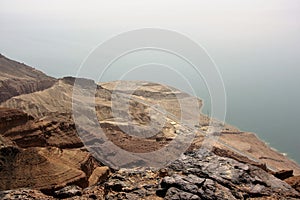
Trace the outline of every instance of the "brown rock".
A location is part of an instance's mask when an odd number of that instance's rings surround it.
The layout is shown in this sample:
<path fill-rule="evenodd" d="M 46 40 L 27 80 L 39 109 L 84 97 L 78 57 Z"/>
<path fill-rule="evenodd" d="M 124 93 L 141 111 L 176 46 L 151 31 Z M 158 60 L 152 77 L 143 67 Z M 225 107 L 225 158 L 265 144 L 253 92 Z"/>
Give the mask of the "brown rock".
<path fill-rule="evenodd" d="M 0 107 L 0 134 L 4 133 L 7 130 L 11 128 L 16 126 L 21 125 L 33 119 L 32 117 L 25 113 L 19 110 L 15 109 Z"/>
<path fill-rule="evenodd" d="M 72 119 L 71 114 L 52 114 L 41 119 L 31 120 L 24 123 L 20 125 L 14 127 L 2 133 L 2 136 L 16 143 L 20 147 L 24 148 L 33 147 L 40 147 L 53 146 L 63 148 L 78 148 L 83 146 L 83 143 L 77 135 L 75 125 Z"/>
<path fill-rule="evenodd" d="M 47 193 L 51 193 L 54 189 L 63 187 L 67 185 L 72 184 L 82 187 L 88 187 L 88 178 L 84 170 L 82 171 L 83 166 L 90 166 L 90 154 L 79 150 L 62 150 L 54 147 L 50 148 L 29 148 L 24 150 L 14 147 L 8 147 L 0 149 L 1 156 L 0 186 L 0 190 L 14 189 L 24 187 L 29 187 L 35 189 L 40 189 Z M 90 169 L 91 172 L 94 169 Z"/>
<path fill-rule="evenodd" d="M 108 167 L 106 166 L 102 166 L 104 167 L 97 167 L 93 172 L 89 178 L 88 180 L 89 184 L 89 186 L 92 186 L 98 184 L 96 183 L 100 183 L 106 180 L 108 177 L 110 171 Z"/>
<path fill-rule="evenodd" d="M 292 177 L 291 177 L 285 180 L 285 182 L 286 182 L 290 185 L 295 189 L 300 192 L 300 176 L 294 176 Z"/>

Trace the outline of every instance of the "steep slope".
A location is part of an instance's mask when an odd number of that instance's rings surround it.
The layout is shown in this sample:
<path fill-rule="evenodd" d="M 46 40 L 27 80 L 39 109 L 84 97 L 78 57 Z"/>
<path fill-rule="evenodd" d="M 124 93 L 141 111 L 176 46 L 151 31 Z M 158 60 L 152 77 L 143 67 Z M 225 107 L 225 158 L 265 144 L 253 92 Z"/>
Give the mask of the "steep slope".
<path fill-rule="evenodd" d="M 87 165 L 88 160 L 90 155 L 86 152 L 78 150 L 61 150 L 57 148 L 33 148 L 21 149 L 14 147 L 8 147 L 4 148 L 1 148 L 1 158 L 6 161 L 2 163 L 0 174 L 1 179 L 0 182 L 0 190 L 17 189 L 15 188 L 27 187 L 50 191 L 54 188 L 60 188 L 65 186 L 68 184 L 77 184 L 83 187 L 87 187 L 87 177 L 84 171 L 80 170 L 82 165 Z"/>
<path fill-rule="evenodd" d="M 160 170 L 144 169 L 122 169 L 113 173 L 105 183 L 83 190 L 67 187 L 63 189 L 64 193 L 59 196 L 68 199 L 98 199 L 117 200 L 121 199 L 154 200 L 188 200 L 192 199 L 197 200 L 205 199 L 228 200 L 248 199 L 255 200 L 264 200 L 268 199 L 277 200 L 281 200 L 286 199 L 295 200 L 300 198 L 300 194 L 288 184 L 263 170 L 255 166 L 238 162 L 235 160 L 218 156 L 212 153 L 203 154 L 196 151 L 186 153 L 165 168 Z M 35 190 L 21 189 L 23 190 L 13 190 L 0 192 L 1 199 L 17 199 L 21 197 L 31 199 L 39 198 L 48 199 L 52 199 L 52 197 L 47 197 Z"/>
<path fill-rule="evenodd" d="M 79 148 L 83 146 L 82 142 L 77 136 L 75 125 L 70 115 L 66 114 L 55 114 L 38 119 L 30 120 L 23 124 L 12 127 L 6 131 L 1 134 L 3 137 L 7 138 L 17 144 L 20 148 L 35 147 L 41 147 L 52 146 L 62 148 Z"/>
<path fill-rule="evenodd" d="M 68 116 L 50 116 L 39 120 L 35 119 L 23 112 L 18 110 L 6 108 L 0 108 L 0 190 L 4 190 L 28 187 L 42 190 L 47 193 L 51 193 L 54 189 L 58 189 L 70 184 L 75 184 L 86 188 L 89 184 L 89 179 L 95 169 L 101 165 L 87 152 L 80 149 L 83 145 L 80 139 L 77 137 L 74 125 Z"/>
<path fill-rule="evenodd" d="M 56 81 L 54 78 L 50 77 L 39 71 L 26 65 L 9 59 L 0 54 L 0 74 L 1 72 L 0 79 L 0 103 L 14 96 L 22 94 L 26 94 L 38 91 L 43 90 L 52 86 Z"/>
<path fill-rule="evenodd" d="M 21 125 L 33 119 L 32 117 L 25 113 L 19 110 L 6 108 L 0 107 L 0 126 L 1 134 L 5 132 L 7 130 L 18 125 Z"/>
<path fill-rule="evenodd" d="M 113 116 L 112 110 L 111 95 L 114 91 L 116 84 L 128 84 L 128 82 L 118 82 L 101 83 L 98 87 L 95 100 L 98 120 L 105 131 L 110 140 L 115 144 L 126 150 L 136 152 L 150 152 L 164 146 L 176 136 L 176 130 L 190 131 L 190 127 L 186 127 L 179 122 L 181 112 L 178 98 L 189 98 L 188 95 L 177 90 L 170 92 L 170 88 L 159 84 L 143 82 L 143 86 L 134 91 L 125 90 L 117 92 L 127 94 L 131 94 L 129 111 L 125 109 L 121 102 L 115 102 L 114 107 L 121 116 L 125 116 L 128 111 L 131 117 L 131 121 Z M 300 175 L 300 169 L 299 165 L 282 154 L 272 149 L 259 139 L 254 133 L 242 132 L 231 126 L 225 125 L 224 129 L 219 134 L 219 141 L 215 144 L 216 148 L 222 149 L 247 158 L 248 162 L 252 162 L 258 165 L 266 164 L 272 171 L 288 170 L 293 169 L 295 175 Z M 75 79 L 71 77 L 67 77 L 60 80 L 51 87 L 46 90 L 14 97 L 2 103 L 1 106 L 20 109 L 35 117 L 42 117 L 51 113 L 72 113 L 72 87 Z M 151 119 L 159 123 L 156 126 L 161 127 L 159 120 L 167 122 L 161 132 L 150 138 L 142 139 L 130 136 L 121 129 L 125 128 L 139 132 L 152 132 L 147 127 Z M 198 127 L 192 127 L 198 134 L 191 148 L 198 148 L 201 146 L 205 132 L 209 130 L 209 120 L 205 115 L 200 115 Z M 172 115 L 170 117 L 153 108 L 158 104 L 166 111 Z M 91 134 L 90 138 L 97 138 Z M 200 99 L 198 104 L 202 105 Z M 140 126 L 140 130 L 135 128 Z M 81 103 L 76 101 L 73 103 Z"/>
<path fill-rule="evenodd" d="M 0 190 L 13 190 L 0 192 L 0 199 L 38 198 L 51 199 L 38 191 L 60 198 L 71 197 L 71 199 L 232 199 L 299 199 L 299 179 L 300 171 L 299 165 L 280 153 L 273 150 L 252 133 L 242 132 L 228 124 L 219 132 L 213 133 L 220 137 L 210 152 L 198 151 L 202 144 L 205 136 L 210 129 L 208 117 L 201 114 L 195 124 L 182 123 L 180 119 L 182 115 L 180 101 L 192 99 L 188 94 L 160 84 L 145 82 L 120 81 L 97 84 L 90 80 L 79 79 L 85 86 L 79 91 L 84 94 L 89 86 L 96 86 L 95 98 L 75 95 L 72 104 L 73 86 L 75 78 L 68 77 L 57 80 L 48 77 L 42 73 L 1 56 L 2 65 L 0 78 L 1 84 L 0 91 L 6 101 L 0 102 Z M 188 135 L 194 131 L 196 135 L 190 147 L 173 162 L 160 170 L 149 168 L 134 168 L 139 163 L 149 164 L 149 160 L 142 158 L 137 162 L 133 159 L 116 154 L 108 143 L 112 143 L 117 147 L 133 154 L 153 152 L 162 148 L 171 142 L 180 134 Z M 108 144 L 106 149 L 99 149 L 92 155 L 106 158 L 100 163 L 86 150 L 97 149 L 99 144 Z M 72 114 L 87 113 L 80 118 L 84 126 L 75 124 Z M 99 138 L 98 130 L 94 126 L 95 122 L 99 123 L 108 141 Z M 195 119 L 195 110 L 187 104 L 186 109 L 190 119 Z M 71 110 L 74 105 L 81 108 L 87 105 L 93 105 L 88 109 Z M 156 159 L 172 157 L 174 152 L 170 152 Z M 136 83 L 143 85 L 133 90 L 128 86 Z M 96 121 L 90 114 L 92 110 L 96 110 Z M 116 90 L 118 94 L 113 102 L 112 95 Z M 78 137 L 78 130 L 83 130 L 85 134 Z M 202 101 L 198 98 L 197 102 L 202 106 Z M 111 166 L 111 171 L 107 168 L 103 164 Z M 120 166 L 131 169 L 119 169 Z M 31 189 L 17 189 L 25 187 Z M 116 89 L 116 85 L 122 85 Z"/>

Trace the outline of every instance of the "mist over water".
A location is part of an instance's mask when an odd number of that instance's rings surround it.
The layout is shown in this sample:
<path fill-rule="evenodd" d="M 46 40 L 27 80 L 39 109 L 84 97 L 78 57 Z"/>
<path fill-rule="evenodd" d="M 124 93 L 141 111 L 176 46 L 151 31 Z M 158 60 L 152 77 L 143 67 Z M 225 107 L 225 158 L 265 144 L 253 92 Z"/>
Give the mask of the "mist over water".
<path fill-rule="evenodd" d="M 217 65 L 223 78 L 227 95 L 227 111 L 226 122 L 236 126 L 243 130 L 257 133 L 259 137 L 281 152 L 285 152 L 300 164 L 300 134 L 299 128 L 300 116 L 300 89 L 300 59 L 299 55 L 300 49 L 300 3 L 296 0 L 269 0 L 263 1 L 255 0 L 250 3 L 230 0 L 225 2 L 221 1 L 191 1 L 179 3 L 171 1 L 150 1 L 143 4 L 139 1 L 102 3 L 92 1 L 88 3 L 77 1 L 66 1 L 55 2 L 30 0 L 26 1 L 11 1 L 5 0 L 0 2 L 0 52 L 11 59 L 26 63 L 52 76 L 59 77 L 71 75 L 75 76 L 80 65 L 92 49 L 105 40 L 121 32 L 144 27 L 157 27 L 177 31 L 186 35 L 206 49 Z M 195 89 L 195 94 L 204 100 L 205 106 L 202 113 L 209 113 L 210 107 L 210 98 L 204 82 L 200 77 L 195 77 L 188 64 L 173 56 L 161 52 L 143 51 L 119 60 L 100 80 L 107 81 L 118 79 L 133 66 L 145 63 L 164 63 L 184 72 L 189 81 L 199 86 Z M 139 68 L 123 77 L 127 80 L 156 80 L 161 83 L 166 75 L 173 81 L 171 85 L 181 89 L 189 88 L 176 72 L 170 72 L 166 67 L 150 65 Z"/>

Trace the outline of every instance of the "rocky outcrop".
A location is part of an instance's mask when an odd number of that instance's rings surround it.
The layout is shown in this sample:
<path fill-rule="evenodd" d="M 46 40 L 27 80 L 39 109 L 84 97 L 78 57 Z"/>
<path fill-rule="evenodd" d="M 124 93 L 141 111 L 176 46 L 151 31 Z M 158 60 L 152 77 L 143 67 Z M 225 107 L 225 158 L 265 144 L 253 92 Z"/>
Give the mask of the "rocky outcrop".
<path fill-rule="evenodd" d="M 227 150 L 234 150 L 240 154 L 245 156 L 258 163 L 264 164 L 274 171 L 280 171 L 285 170 L 283 171 L 293 170 L 294 175 L 300 175 L 300 169 L 299 164 L 290 159 L 286 156 L 270 147 L 257 136 L 256 134 L 247 132 L 241 132 L 237 134 L 221 134 L 219 138 L 218 138 L 220 142 L 215 145 L 219 148 Z"/>
<path fill-rule="evenodd" d="M 31 189 L 25 189 L 24 188 L 20 189 L 12 190 L 0 191 L 0 199 L 3 200 L 21 200 L 19 199 L 26 200 L 33 200 L 31 199 L 37 200 L 41 200 L 39 199 L 46 200 L 54 200 L 55 198 L 48 196 L 44 194 L 40 191 Z"/>
<path fill-rule="evenodd" d="M 47 194 L 52 194 L 56 190 L 65 187 L 66 185 L 73 184 L 85 188 L 89 186 L 89 180 L 92 174 L 93 185 L 97 180 L 106 180 L 108 173 L 93 173 L 94 169 L 99 168 L 100 164 L 87 152 L 81 149 L 83 145 L 81 141 L 77 136 L 75 126 L 70 114 L 59 114 L 46 116 L 40 119 L 35 119 L 23 112 L 15 109 L 0 108 L 0 190 L 8 190 L 22 188 L 26 187 L 40 190 Z M 20 193 L 17 191 L 13 191 L 13 194 L 7 193 L 0 193 L 1 199 L 11 199 L 19 197 L 27 196 L 30 199 L 31 194 L 29 194 L 25 191 Z M 37 192 L 33 192 L 33 196 L 41 194 Z"/>
<path fill-rule="evenodd" d="M 90 187 L 86 189 L 82 189 L 77 187 L 73 185 L 72 187 L 68 186 L 67 187 L 62 189 L 60 194 L 59 192 L 58 195 L 60 196 L 52 197 L 54 196 L 49 196 L 44 194 L 38 190 L 31 189 L 25 188 L 13 190 L 0 191 L 0 199 L 3 200 L 21 200 L 19 199 L 26 200 L 55 200 L 59 199 L 72 200 L 104 200 L 104 192 L 102 188 L 98 186 L 99 187 Z M 78 196 L 73 196 L 73 195 L 77 195 Z"/>
<path fill-rule="evenodd" d="M 83 143 L 77 135 L 75 125 L 72 119 L 71 114 L 61 113 L 63 114 L 53 114 L 39 119 L 24 121 L 25 123 L 16 126 L 0 134 L 4 137 L 9 139 L 14 142 L 20 147 L 24 148 L 31 147 L 41 147 L 52 146 L 62 148 L 79 148 L 83 146 Z"/>
<path fill-rule="evenodd" d="M 63 199 L 75 196 L 81 196 L 82 194 L 82 188 L 79 187 L 75 185 L 71 185 L 73 186 L 68 186 L 59 190 L 54 192 L 54 195 L 56 198 Z"/>
<path fill-rule="evenodd" d="M 157 192 L 161 178 L 158 174 L 158 172 L 150 170 L 142 169 L 131 170 L 121 169 L 115 173 L 108 179 L 104 185 L 104 189 L 106 194 L 105 199 L 111 200 L 116 199 L 162 199 L 161 197 L 157 196 L 156 192 Z"/>
<path fill-rule="evenodd" d="M 23 64 L 9 59 L 1 55 L 0 60 L 0 70 L 1 74 L 0 81 L 0 103 L 13 97 L 22 94 L 27 94 L 46 89 L 52 86 L 56 81 L 54 78 L 48 76 L 41 72 Z"/>
<path fill-rule="evenodd" d="M 177 172 L 182 172 L 182 174 L 176 174 L 172 176 L 166 177 L 163 179 L 160 185 L 161 189 L 166 192 L 166 196 L 169 189 L 174 187 L 185 192 L 198 196 L 198 199 L 204 198 L 207 199 L 233 199 L 256 198 L 262 198 L 270 197 L 274 199 L 282 199 L 282 197 L 290 197 L 296 199 L 300 197 L 298 192 L 296 191 L 289 185 L 263 170 L 255 166 L 238 162 L 229 158 L 220 157 L 210 153 L 205 154 L 198 152 L 191 152 L 183 156 L 169 167 Z"/>
<path fill-rule="evenodd" d="M 38 189 L 51 194 L 53 190 L 58 189 L 70 184 L 74 184 L 84 188 L 88 186 L 89 171 L 93 171 L 97 166 L 91 165 L 91 158 L 90 153 L 79 150 L 62 150 L 54 147 L 42 148 L 37 147 L 33 148 L 22 149 L 15 147 L 6 147 L 0 149 L 1 165 L 0 178 L 1 176 L 0 185 L 0 190 L 6 190 L 27 187 L 35 189 Z M 92 169 L 88 168 L 92 166 Z"/>
<path fill-rule="evenodd" d="M 285 183 L 286 182 L 289 184 L 295 189 L 299 192 L 300 192 L 300 176 L 292 176 L 292 177 L 285 179 Z"/>
<path fill-rule="evenodd" d="M 99 167 L 95 168 L 89 178 L 88 183 L 89 181 L 89 186 L 94 186 L 94 185 L 102 183 L 107 180 L 107 179 L 109 175 L 110 171 L 109 167 L 105 166 L 101 166 L 103 167 Z"/>
<path fill-rule="evenodd" d="M 274 172 L 268 168 L 266 164 L 264 163 L 259 162 L 249 158 L 245 155 L 240 154 L 234 151 L 229 150 L 227 149 L 216 147 L 215 146 L 212 150 L 212 152 L 219 156 L 233 159 L 239 162 L 247 164 L 251 164 L 252 165 L 260 168 L 263 169 L 263 170 L 273 174 L 273 175 L 278 173 L 276 172 Z"/>
<path fill-rule="evenodd" d="M 276 200 L 287 199 L 295 200 L 300 198 L 300 194 L 288 184 L 269 173 L 253 165 L 242 163 L 232 159 L 218 156 L 213 153 L 195 151 L 186 153 L 177 160 L 165 168 L 160 170 L 145 169 L 141 168 L 131 169 L 124 169 L 111 173 L 109 179 L 102 184 L 87 188 L 83 190 L 75 186 L 70 186 L 56 191 L 54 195 L 61 198 L 80 199 L 106 199 L 110 200 L 119 199 L 152 199 L 157 200 L 162 199 L 183 200 L 196 199 L 230 200 L 239 199 L 255 199 L 259 200 L 268 199 L 272 199 Z M 13 196 L 18 190 L 16 191 L 8 191 L 0 193 L 0 195 Z M 32 190 L 31 195 L 33 194 L 37 197 L 42 194 Z M 26 193 L 25 189 L 22 194 Z"/>
<path fill-rule="evenodd" d="M 95 105 L 97 117 L 110 140 L 118 146 L 128 151 L 141 152 L 147 152 L 155 150 L 169 143 L 176 135 L 176 133 L 187 129 L 180 124 L 181 113 L 181 109 L 177 98 L 188 99 L 188 95 L 177 90 L 172 91 L 166 86 L 153 83 L 142 82 L 143 86 L 139 87 L 136 91 L 126 90 L 126 87 L 117 88 L 120 94 L 125 94 L 132 93 L 129 103 L 129 108 L 123 107 L 124 103 L 119 97 L 113 106 L 117 114 L 116 117 L 112 111 L 112 98 L 111 94 L 115 91 L 115 86 L 118 84 L 124 85 L 132 83 L 127 81 L 121 82 L 116 82 L 102 83 L 96 87 L 95 96 Z M 300 175 L 300 169 L 299 165 L 280 153 L 272 149 L 258 138 L 255 134 L 241 131 L 234 127 L 225 124 L 224 128 L 219 134 L 219 140 L 215 145 L 217 148 L 228 151 L 228 146 L 233 147 L 237 153 L 231 156 L 239 157 L 243 155 L 245 161 L 253 163 L 253 161 L 262 167 L 267 166 L 277 171 L 284 170 L 293 170 L 295 175 Z M 52 87 L 42 91 L 15 97 L 3 102 L 0 106 L 20 109 L 25 112 L 38 119 L 51 115 L 55 119 L 61 113 L 72 113 L 72 104 L 80 107 L 81 102 L 76 100 L 72 103 L 73 86 L 76 78 L 70 77 L 65 77 L 54 84 Z M 209 129 L 209 118 L 203 115 L 199 115 L 199 124 L 195 126 L 195 131 L 199 132 L 190 149 L 201 147 L 203 141 L 203 137 Z M 154 107 L 158 104 L 166 111 L 172 115 L 171 119 L 162 112 L 158 112 Z M 88 87 L 95 84 L 95 82 L 84 79 L 77 81 Z M 142 133 L 154 136 L 141 139 L 132 136 Z M 90 134 L 91 141 L 87 141 L 87 143 L 93 143 L 95 136 Z M 131 136 L 119 129 L 130 130 Z M 67 137 L 71 144 L 76 142 L 72 141 L 71 137 Z M 92 117 L 87 117 L 86 121 L 88 124 Z M 45 145 L 45 139 L 42 138 L 41 145 Z M 159 131 L 153 130 L 157 126 Z M 160 126 L 166 122 L 165 127 Z M 129 120 L 124 116 L 130 116 Z M 159 122 L 152 125 L 151 122 Z M 152 132 L 158 132 L 155 136 Z M 201 105 L 200 99 L 198 104 Z M 147 128 L 150 123 L 151 127 Z M 90 129 L 87 133 L 91 133 Z M 48 138 L 47 142 L 51 142 Z M 70 144 L 63 144 L 67 146 Z M 251 157 L 251 159 L 246 158 Z"/>
<path fill-rule="evenodd" d="M 282 180 L 284 180 L 294 176 L 293 174 L 293 170 L 282 170 L 280 171 L 279 171 L 272 173 L 274 176 Z"/>
<path fill-rule="evenodd" d="M 117 173 L 111 176 L 104 186 L 107 193 L 106 199 L 157 199 L 161 198 L 166 199 L 218 199 L 222 200 L 226 199 L 230 200 L 237 199 L 296 199 L 300 198 L 300 194 L 285 182 L 277 178 L 263 170 L 255 166 L 238 162 L 235 160 L 218 156 L 212 153 L 205 154 L 198 152 L 191 152 L 184 155 L 162 171 L 131 171 L 121 170 Z"/>
<path fill-rule="evenodd" d="M 25 113 L 19 110 L 15 109 L 5 108 L 1 108 L 0 106 L 0 135 L 6 131 L 13 127 L 27 123 L 28 121 L 33 119 L 32 117 Z"/>

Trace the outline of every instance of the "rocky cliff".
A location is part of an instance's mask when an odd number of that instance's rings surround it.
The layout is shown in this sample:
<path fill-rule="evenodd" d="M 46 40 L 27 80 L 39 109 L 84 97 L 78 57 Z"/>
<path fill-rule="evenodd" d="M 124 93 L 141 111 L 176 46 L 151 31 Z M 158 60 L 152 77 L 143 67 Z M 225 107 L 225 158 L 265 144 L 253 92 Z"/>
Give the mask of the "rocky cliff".
<path fill-rule="evenodd" d="M 121 95 L 131 94 L 127 108 L 121 98 L 113 102 L 111 98 L 117 84 L 126 85 L 133 82 L 113 82 L 96 84 L 92 81 L 84 79 L 79 81 L 91 86 L 95 86 L 95 98 L 84 97 L 87 102 L 95 102 L 95 108 L 97 119 L 109 142 L 126 151 L 133 153 L 146 153 L 158 150 L 171 142 L 180 134 L 190 134 L 191 130 L 195 132 L 195 136 L 189 148 L 176 159 L 161 169 L 135 167 L 136 163 L 127 158 L 121 158 L 107 150 L 98 152 L 104 160 L 95 160 L 96 154 L 90 154 L 87 149 L 96 148 L 100 141 L 103 145 L 108 141 L 98 140 L 89 117 L 83 119 L 87 126 L 78 128 L 85 130 L 84 138 L 79 137 L 74 120 L 72 106 L 76 105 L 80 107 L 82 103 L 79 98 L 72 102 L 73 86 L 76 78 L 68 77 L 56 80 L 20 63 L 1 57 L 0 68 L 1 73 L 0 80 L 6 82 L 6 86 L 0 87 L 0 93 L 4 95 L 0 107 L 0 199 L 161 199 L 300 199 L 299 182 L 300 169 L 299 165 L 280 153 L 273 150 L 259 139 L 255 134 L 241 131 L 227 124 L 219 132 L 215 133 L 219 138 L 210 151 L 200 151 L 204 138 L 210 129 L 208 117 L 201 113 L 194 128 L 180 122 L 181 114 L 181 109 L 179 101 L 189 99 L 189 95 L 178 90 L 171 91 L 169 87 L 154 83 L 142 82 L 142 86 L 134 90 L 130 90 L 126 87 L 117 88 Z M 50 84 L 38 87 L 41 79 Z M 18 77 L 19 82 L 16 86 L 10 82 Z M 147 164 L 147 160 L 141 158 L 138 162 Z M 155 108 L 158 104 L 165 110 Z M 154 129 L 156 134 L 151 135 Z M 199 98 L 198 103 L 202 103 Z"/>
<path fill-rule="evenodd" d="M 81 141 L 77 136 L 75 131 L 75 127 L 70 120 L 70 116 L 51 116 L 40 119 L 34 119 L 23 112 L 15 109 L 0 108 L 0 117 L 2 124 L 0 142 L 1 142 L 0 155 L 0 190 L 6 190 L 27 187 L 39 189 L 48 194 L 51 194 L 53 190 L 58 189 L 70 184 L 74 184 L 84 188 L 89 186 L 89 178 L 97 179 L 97 175 L 93 174 L 94 169 L 101 167 L 101 164 L 96 161 L 89 153 L 80 149 L 83 145 Z"/>
<path fill-rule="evenodd" d="M 181 112 L 180 110 L 179 99 L 188 99 L 189 95 L 179 92 L 175 97 L 174 92 L 170 93 L 170 89 L 162 85 L 151 83 L 143 83 L 143 86 L 134 91 L 118 91 L 122 93 L 132 93 L 130 101 L 129 111 L 121 104 L 124 102 L 114 102 L 114 108 L 118 115 L 125 116 L 130 112 L 131 120 L 113 117 L 111 96 L 115 87 L 119 82 L 111 82 L 109 83 L 102 83 L 97 86 L 95 101 L 95 106 L 98 119 L 110 140 L 121 147 L 130 151 L 149 152 L 165 145 L 176 136 L 176 131 L 182 130 L 186 132 L 190 130 L 189 127 L 180 124 Z M 245 157 L 251 162 L 259 164 L 265 164 L 272 169 L 276 171 L 293 169 L 295 175 L 300 175 L 300 169 L 299 165 L 282 154 L 272 149 L 259 139 L 255 134 L 241 131 L 236 128 L 226 124 L 219 134 L 219 139 L 215 146 L 217 148 L 236 153 Z M 72 110 L 72 99 L 74 78 L 68 77 L 59 80 L 52 87 L 39 92 L 17 96 L 10 99 L 0 104 L 0 106 L 20 109 L 28 114 L 37 118 L 41 118 L 51 115 L 54 121 L 64 121 L 57 116 L 71 116 Z M 157 122 L 157 127 L 161 127 L 162 122 L 165 123 L 159 134 L 145 140 L 130 136 L 122 131 L 125 129 L 130 130 L 134 136 L 134 131 L 138 133 L 143 132 L 147 133 L 153 131 L 146 126 L 150 121 L 150 117 L 149 113 L 151 113 L 152 121 Z M 199 117 L 199 125 L 195 129 L 198 136 L 192 145 L 192 147 L 196 148 L 201 146 L 203 139 L 203 134 L 209 130 L 209 118 L 201 114 Z M 163 113 L 156 111 L 152 105 L 160 104 L 166 111 L 172 115 L 165 117 Z M 74 104 L 80 105 L 80 101 L 73 101 Z M 124 82 L 121 84 L 128 84 Z M 201 99 L 199 103 L 201 106 Z"/>
<path fill-rule="evenodd" d="M 33 119 L 32 117 L 25 113 L 19 110 L 6 108 L 0 107 L 0 126 L 1 134 L 2 134 L 7 130 L 11 128 L 16 126 L 21 125 Z"/>

